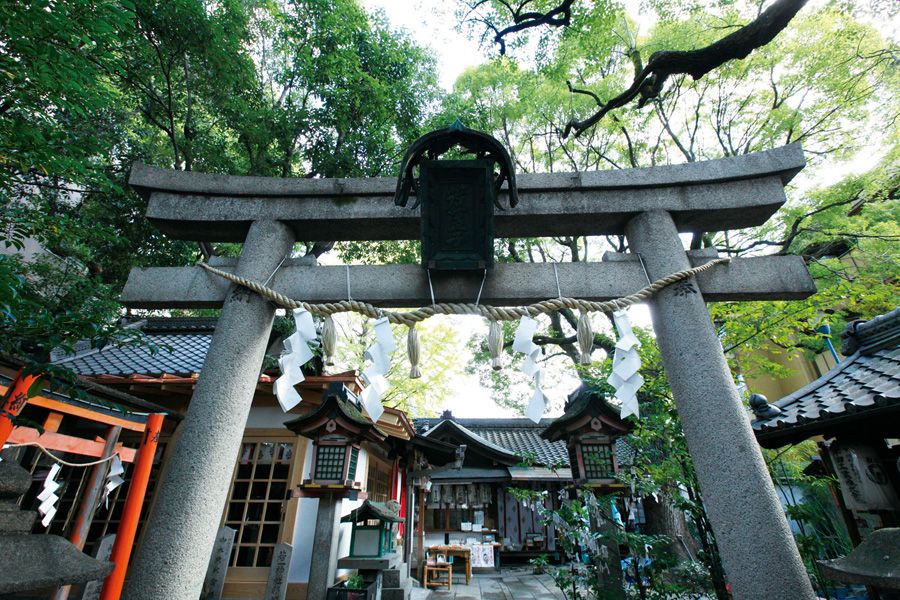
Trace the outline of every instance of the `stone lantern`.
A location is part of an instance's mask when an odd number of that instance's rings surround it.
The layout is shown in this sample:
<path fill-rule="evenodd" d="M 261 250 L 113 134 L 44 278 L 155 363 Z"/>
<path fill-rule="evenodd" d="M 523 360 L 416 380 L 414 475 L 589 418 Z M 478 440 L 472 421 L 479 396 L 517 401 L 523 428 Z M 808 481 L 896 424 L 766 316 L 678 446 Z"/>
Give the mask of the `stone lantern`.
<path fill-rule="evenodd" d="M 499 141 L 487 134 L 466 128 L 457 120 L 450 128 L 429 132 L 412 144 L 404 157 L 395 195 L 395 205 L 406 206 L 411 192 L 416 194 L 415 208 L 421 206 L 422 265 L 428 270 L 483 270 L 493 266 L 494 208 L 504 210 L 499 200 L 500 188 L 507 181 L 509 206 L 514 208 L 518 202 L 514 169 L 509 154 Z M 473 157 L 460 160 L 439 160 L 440 156 L 456 148 Z"/>
<path fill-rule="evenodd" d="M 312 466 L 309 478 L 304 479 L 300 486 L 299 496 L 339 495 L 353 500 L 359 497 L 361 486 L 357 471 L 359 461 L 360 445 L 363 441 L 382 442 L 386 436 L 364 415 L 358 398 L 344 384 L 332 383 L 324 395 L 322 403 L 311 412 L 284 424 L 289 430 L 313 440 Z"/>

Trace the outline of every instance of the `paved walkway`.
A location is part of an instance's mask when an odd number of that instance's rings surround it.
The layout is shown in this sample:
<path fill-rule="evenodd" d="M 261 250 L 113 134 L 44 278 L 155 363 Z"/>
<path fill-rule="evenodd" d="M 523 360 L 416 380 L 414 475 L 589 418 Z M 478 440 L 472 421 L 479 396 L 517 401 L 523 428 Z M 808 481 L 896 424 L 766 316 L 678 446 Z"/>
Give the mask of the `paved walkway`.
<path fill-rule="evenodd" d="M 464 577 L 456 575 L 450 592 L 444 588 L 427 590 L 420 588 L 413 588 L 411 600 L 565 600 L 565 598 L 555 585 L 551 577 L 547 574 L 535 575 L 528 569 L 505 570 L 502 574 L 474 575 L 470 584 L 466 586 Z"/>

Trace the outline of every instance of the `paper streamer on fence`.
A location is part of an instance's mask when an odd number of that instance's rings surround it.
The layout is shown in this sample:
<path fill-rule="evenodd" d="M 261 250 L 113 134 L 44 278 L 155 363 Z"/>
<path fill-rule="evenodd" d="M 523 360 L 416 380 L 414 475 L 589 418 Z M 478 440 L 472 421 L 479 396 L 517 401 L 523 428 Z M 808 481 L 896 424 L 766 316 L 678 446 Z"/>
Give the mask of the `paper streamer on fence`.
<path fill-rule="evenodd" d="M 396 350 L 396 346 L 390 324 L 386 316 L 376 320 L 374 325 L 375 337 L 375 343 L 367 349 L 364 356 L 370 363 L 363 371 L 362 375 L 368 386 L 361 392 L 361 398 L 366 411 L 373 422 L 377 422 L 384 411 L 382 400 L 389 386 L 386 376 L 390 367 L 390 356 Z"/>
<path fill-rule="evenodd" d="M 636 394 L 638 390 L 644 383 L 644 379 L 638 372 L 641 365 L 638 349 L 641 345 L 633 331 L 626 311 L 616 311 L 613 315 L 619 338 L 615 348 L 612 372 L 607 381 L 616 391 L 615 397 L 621 402 L 621 419 L 631 415 L 639 417 L 639 407 Z"/>
<path fill-rule="evenodd" d="M 296 331 L 283 342 L 284 350 L 278 362 L 282 375 L 274 382 L 274 392 L 283 411 L 287 412 L 301 402 L 302 398 L 293 386 L 305 380 L 301 367 L 314 357 L 309 343 L 317 343 L 317 336 L 312 314 L 301 307 L 293 311 Z"/>
<path fill-rule="evenodd" d="M 534 392 L 525 411 L 525 416 L 537 424 L 543 415 L 546 408 L 547 400 L 540 387 L 543 379 L 542 370 L 537 361 L 540 354 L 540 347 L 533 342 L 533 336 L 537 328 L 538 322 L 532 317 L 522 316 L 516 331 L 513 343 L 513 350 L 526 354 L 521 369 L 525 374 L 533 379 L 535 385 Z"/>
<path fill-rule="evenodd" d="M 41 503 L 38 507 L 38 511 L 43 517 L 41 522 L 44 527 L 48 527 L 58 509 L 56 505 L 60 498 L 55 492 L 60 488 L 61 484 L 54 480 L 61 468 L 60 464 L 56 463 L 51 468 L 44 482 L 42 491 L 38 494 L 37 498 Z"/>
<path fill-rule="evenodd" d="M 122 476 L 124 473 L 124 468 L 118 455 L 114 455 L 110 464 L 110 469 L 107 475 L 106 482 L 104 487 L 103 498 L 104 505 L 108 510 L 108 502 L 109 496 L 113 491 L 124 483 L 124 480 Z"/>

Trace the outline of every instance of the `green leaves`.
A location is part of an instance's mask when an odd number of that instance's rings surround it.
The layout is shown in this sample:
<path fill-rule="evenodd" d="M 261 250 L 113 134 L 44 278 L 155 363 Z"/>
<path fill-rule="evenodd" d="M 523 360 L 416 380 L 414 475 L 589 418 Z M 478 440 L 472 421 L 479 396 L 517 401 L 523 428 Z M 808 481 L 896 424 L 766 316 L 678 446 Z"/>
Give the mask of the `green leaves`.
<path fill-rule="evenodd" d="M 436 95 L 433 59 L 404 35 L 390 31 L 383 21 L 367 16 L 354 0 L 304 0 L 292 3 L 234 0 L 211 3 L 195 0 L 58 0 L 0 4 L 0 229 L 6 231 L 5 245 L 23 254 L 0 260 L 0 350 L 45 361 L 52 347 L 69 347 L 82 338 L 95 345 L 132 339 L 116 323 L 122 312 L 115 299 L 132 266 L 191 264 L 198 257 L 195 244 L 165 238 L 145 220 L 146 203 L 126 186 L 127 171 L 136 160 L 168 168 L 222 173 L 282 176 L 352 176 L 390 173 L 404 145 L 419 135 L 424 113 Z"/>
<path fill-rule="evenodd" d="M 111 141 L 102 128 L 88 127 L 88 122 L 104 122 L 118 96 L 106 77 L 108 71 L 115 68 L 116 57 L 112 49 L 117 46 L 116 32 L 129 24 L 130 14 L 115 2 L 70 0 L 58 2 L 33 2 L 4 4 L 0 11 L 0 70 L 5 76 L 0 79 L 0 189 L 27 178 L 33 173 L 52 178 L 64 178 L 69 184 L 87 186 L 102 184 L 103 177 L 90 158 Z"/>

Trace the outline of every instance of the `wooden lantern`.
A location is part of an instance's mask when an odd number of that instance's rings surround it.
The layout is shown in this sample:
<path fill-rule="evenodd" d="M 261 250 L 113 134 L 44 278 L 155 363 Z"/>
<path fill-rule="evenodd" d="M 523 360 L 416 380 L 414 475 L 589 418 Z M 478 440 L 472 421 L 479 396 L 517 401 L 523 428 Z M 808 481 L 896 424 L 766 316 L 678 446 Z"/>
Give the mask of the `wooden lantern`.
<path fill-rule="evenodd" d="M 618 409 L 610 405 L 604 396 L 598 392 L 583 386 L 571 395 L 567 401 L 564 414 L 548 426 L 540 435 L 551 441 L 565 440 L 568 449 L 573 480 L 580 484 L 592 487 L 609 488 L 622 487 L 615 479 L 619 468 L 616 454 L 616 439 L 630 431 L 630 425 L 619 417 Z"/>
<path fill-rule="evenodd" d="M 325 393 L 321 404 L 309 413 L 284 424 L 288 429 L 313 441 L 312 466 L 309 477 L 304 479 L 300 487 L 300 496 L 340 495 L 353 499 L 358 498 L 362 486 L 357 475 L 360 450 L 360 445 L 363 441 L 382 442 L 386 437 L 363 412 L 358 398 L 343 384 L 333 383 Z"/>

